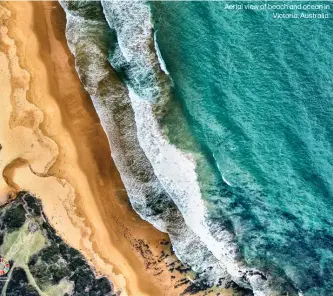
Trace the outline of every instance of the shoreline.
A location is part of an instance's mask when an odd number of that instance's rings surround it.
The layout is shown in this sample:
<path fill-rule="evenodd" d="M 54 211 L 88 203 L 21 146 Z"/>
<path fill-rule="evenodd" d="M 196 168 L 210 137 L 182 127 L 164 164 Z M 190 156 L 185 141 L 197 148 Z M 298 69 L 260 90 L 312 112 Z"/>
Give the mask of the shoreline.
<path fill-rule="evenodd" d="M 27 81 L 26 90 L 21 93 L 24 102 L 32 108 L 38 118 L 30 124 L 42 139 L 52 145 L 53 152 L 43 163 L 39 157 L 45 153 L 36 146 L 26 147 L 28 154 L 35 157 L 35 166 L 19 150 L 15 156 L 8 158 L 9 162 L 5 173 L 7 184 L 15 185 L 15 190 L 23 189 L 31 191 L 41 199 L 50 222 L 65 241 L 82 252 L 99 273 L 107 275 L 118 289 L 129 295 L 179 295 L 181 289 L 169 289 L 175 286 L 182 276 L 168 272 L 165 260 L 158 263 L 152 269 L 147 268 L 147 260 L 155 261 L 168 247 L 161 243 L 168 240 L 167 235 L 159 232 L 138 216 L 130 206 L 120 178 L 112 160 L 107 140 L 89 96 L 83 89 L 74 68 L 74 60 L 67 47 L 64 30 L 65 23 L 64 14 L 59 4 L 51 2 L 37 3 L 1 3 L 12 12 L 11 21 L 5 21 L 9 29 L 8 36 L 15 41 L 19 66 L 30 73 Z M 149 246 L 149 259 L 142 258 L 142 249 L 135 244 L 142 241 Z M 27 90 L 27 98 L 23 98 Z M 44 145 L 41 149 L 49 149 Z M 26 121 L 31 121 L 30 116 Z"/>
<path fill-rule="evenodd" d="M 171 97 L 170 87 L 172 78 L 167 75 L 163 65 L 159 64 L 162 60 L 156 51 L 156 43 L 154 50 L 150 46 L 154 40 L 154 30 L 152 20 L 153 16 L 145 4 L 140 2 L 133 5 L 123 3 L 114 5 L 110 2 L 102 2 L 105 15 L 110 27 L 114 26 L 117 36 L 117 40 L 121 54 L 127 61 L 130 74 L 123 70 L 131 78 L 136 79 L 132 86 L 129 82 L 127 88 L 134 115 L 136 127 L 136 132 L 139 144 L 152 167 L 155 175 L 159 181 L 160 185 L 175 204 L 189 230 L 193 232 L 194 236 L 171 236 L 178 257 L 185 261 L 197 271 L 201 273 L 211 269 L 207 277 L 209 281 L 218 284 L 221 278 L 229 278 L 243 288 L 251 288 L 255 290 L 256 286 L 264 285 L 257 276 L 250 276 L 246 275 L 252 270 L 245 265 L 243 261 L 239 260 L 238 248 L 231 233 L 226 229 L 219 230 L 218 224 L 208 220 L 207 210 L 198 179 L 197 170 L 197 160 L 195 155 L 182 150 L 170 142 L 159 123 L 158 108 L 163 109 L 163 104 L 167 104 Z M 195 236 L 204 246 L 193 256 L 188 256 L 185 246 L 192 244 Z M 152 82 L 147 82 L 146 77 L 138 73 L 149 73 Z M 207 254 L 210 254 L 211 261 L 207 260 Z"/>

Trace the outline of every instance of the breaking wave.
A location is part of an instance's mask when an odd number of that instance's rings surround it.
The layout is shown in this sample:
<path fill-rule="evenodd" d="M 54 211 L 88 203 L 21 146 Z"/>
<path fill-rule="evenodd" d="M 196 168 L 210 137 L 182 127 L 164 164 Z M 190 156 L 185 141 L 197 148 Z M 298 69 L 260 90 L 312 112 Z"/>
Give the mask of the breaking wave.
<path fill-rule="evenodd" d="M 158 47 L 149 6 L 143 2 L 115 1 L 105 1 L 99 2 L 60 2 L 67 13 L 67 38 L 70 49 L 75 57 L 77 71 L 84 86 L 90 95 L 109 140 L 112 151 L 112 155 L 119 170 L 133 207 L 143 219 L 148 221 L 161 231 L 169 233 L 174 250 L 179 259 L 190 266 L 198 273 L 199 279 L 207 282 L 212 285 L 226 285 L 232 281 L 244 288 L 252 290 L 255 295 L 301 295 L 300 291 L 293 286 L 292 281 L 282 270 L 261 268 L 246 260 L 237 242 L 237 216 L 231 224 L 229 215 L 212 208 L 214 203 L 223 204 L 225 209 L 232 207 L 233 201 L 221 198 L 232 194 L 228 189 L 236 184 L 231 176 L 223 174 L 218 162 L 208 156 L 203 146 L 191 135 L 191 129 L 183 113 L 184 109 L 174 100 L 173 83 Z M 172 139 L 179 137 L 185 138 L 183 147 L 174 145 Z M 174 123 L 173 128 L 165 123 L 166 118 L 172 118 Z"/>

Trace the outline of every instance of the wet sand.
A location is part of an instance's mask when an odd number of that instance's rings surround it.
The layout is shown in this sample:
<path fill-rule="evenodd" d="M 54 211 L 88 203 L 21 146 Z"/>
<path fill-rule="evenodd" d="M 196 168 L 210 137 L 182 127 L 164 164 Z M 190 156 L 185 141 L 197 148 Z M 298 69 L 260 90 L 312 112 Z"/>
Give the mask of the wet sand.
<path fill-rule="evenodd" d="M 99 273 L 107 275 L 122 295 L 150 295 L 154 296 L 171 295 L 180 295 L 187 285 L 178 285 L 184 276 L 180 273 L 170 272 L 167 266 L 177 258 L 171 255 L 161 259 L 161 254 L 169 251 L 168 237 L 140 218 L 131 208 L 119 175 L 112 160 L 108 142 L 89 97 L 82 87 L 75 71 L 74 60 L 67 47 L 65 36 L 65 15 L 57 2 L 16 2 L 6 3 L 0 2 L 0 97 L 0 115 L 1 119 L 0 132 L 0 168 L 3 176 L 0 180 L 0 202 L 4 204 L 10 195 L 22 189 L 30 191 L 42 200 L 46 215 L 61 237 L 70 245 L 81 251 Z"/>
<path fill-rule="evenodd" d="M 0 180 L 1 202 L 5 202 L 9 192 L 22 189 L 28 190 L 37 195 L 43 202 L 46 214 L 57 231 L 70 245 L 80 250 L 99 272 L 107 275 L 119 290 L 128 295 L 178 295 L 169 289 L 174 285 L 167 275 L 156 276 L 156 270 L 147 269 L 145 260 L 135 246 L 138 240 L 143 240 L 149 245 L 152 252 L 148 260 L 152 260 L 163 250 L 159 242 L 168 238 L 139 218 L 130 207 L 123 185 L 111 158 L 111 154 L 106 137 L 88 95 L 83 90 L 74 68 L 74 61 L 67 48 L 64 31 L 65 27 L 64 13 L 57 3 L 47 2 L 42 3 L 14 2 L 0 5 L 7 7 L 1 10 L 1 20 L 7 22 L 1 28 L 1 119 L 1 168 L 4 178 Z"/>

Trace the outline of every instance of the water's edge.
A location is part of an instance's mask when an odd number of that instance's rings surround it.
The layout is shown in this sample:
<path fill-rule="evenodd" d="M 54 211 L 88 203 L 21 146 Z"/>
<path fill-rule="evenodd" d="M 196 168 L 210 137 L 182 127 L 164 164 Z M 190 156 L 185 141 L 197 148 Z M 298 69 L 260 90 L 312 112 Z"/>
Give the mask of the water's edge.
<path fill-rule="evenodd" d="M 201 278 L 213 285 L 224 286 L 233 281 L 242 287 L 253 290 L 254 295 L 283 295 L 285 289 L 292 295 L 298 295 L 297 291 L 283 281 L 276 283 L 270 274 L 245 265 L 241 257 L 232 232 L 220 223 L 209 217 L 196 172 L 199 161 L 205 162 L 202 156 L 183 152 L 170 143 L 161 128 L 159 121 L 165 114 L 172 99 L 171 90 L 172 83 L 156 45 L 149 7 L 142 3 L 112 2 L 102 1 L 100 6 L 99 2 L 79 4 L 60 2 L 66 12 L 67 20 L 66 35 L 70 49 L 76 59 L 76 69 L 85 88 L 90 95 L 108 138 L 112 151 L 112 156 L 119 170 L 133 207 L 141 217 L 149 222 L 161 231 L 169 233 L 175 253 L 181 261 L 191 266 Z"/>

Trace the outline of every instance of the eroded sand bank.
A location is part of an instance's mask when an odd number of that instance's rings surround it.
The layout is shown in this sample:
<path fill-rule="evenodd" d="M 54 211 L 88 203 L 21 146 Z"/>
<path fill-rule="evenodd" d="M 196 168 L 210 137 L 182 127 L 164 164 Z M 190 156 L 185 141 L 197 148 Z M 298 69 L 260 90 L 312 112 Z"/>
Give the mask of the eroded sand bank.
<path fill-rule="evenodd" d="M 80 250 L 96 269 L 110 278 L 114 284 L 116 289 L 122 291 L 122 295 L 179 295 L 184 290 L 184 286 L 175 287 L 181 278 L 182 274 L 171 274 L 166 267 L 175 257 L 158 260 L 162 252 L 168 250 L 164 242 L 168 240 L 167 236 L 159 232 L 137 216 L 130 206 L 119 175 L 112 161 L 108 142 L 89 97 L 83 89 L 75 71 L 73 58 L 70 54 L 65 39 L 65 16 L 60 6 L 54 2 L 18 2 L 4 3 L 0 2 L 0 119 L 0 142 L 2 146 L 0 154 L 0 169 L 3 176 L 0 180 L 0 200 L 3 204 L 11 193 L 24 188 L 35 194 L 42 200 L 47 215 L 51 223 L 66 242 Z"/>

